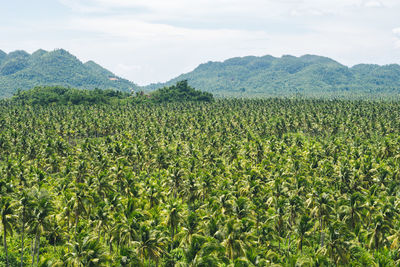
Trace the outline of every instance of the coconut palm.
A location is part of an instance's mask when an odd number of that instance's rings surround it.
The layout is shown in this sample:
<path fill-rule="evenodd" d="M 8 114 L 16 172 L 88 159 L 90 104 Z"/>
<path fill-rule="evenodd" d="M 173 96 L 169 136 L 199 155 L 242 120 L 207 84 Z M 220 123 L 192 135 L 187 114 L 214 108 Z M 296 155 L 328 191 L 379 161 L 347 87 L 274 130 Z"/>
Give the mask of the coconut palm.
<path fill-rule="evenodd" d="M 33 251 L 32 256 L 32 266 L 35 261 L 35 255 L 36 257 L 36 264 L 40 263 L 39 262 L 40 240 L 40 236 L 45 232 L 52 226 L 49 220 L 51 212 L 53 211 L 53 205 L 52 201 L 51 196 L 47 190 L 43 189 L 40 190 L 35 188 L 31 191 L 32 197 L 32 217 L 30 220 L 30 230 L 35 237 L 35 242 Z"/>
<path fill-rule="evenodd" d="M 68 266 L 108 266 L 107 264 L 110 260 L 109 256 L 106 252 L 105 248 L 101 246 L 99 241 L 96 237 L 92 237 L 89 235 L 81 237 L 78 240 L 68 244 L 71 252 L 65 255 L 65 260 Z"/>
<path fill-rule="evenodd" d="M 318 254 L 323 255 L 328 255 L 332 261 L 337 265 L 348 265 L 350 260 L 351 254 L 350 250 L 352 245 L 347 239 L 351 238 L 351 233 L 343 222 L 335 221 L 329 226 L 329 230 L 328 239 L 325 247 L 318 250 Z"/>
<path fill-rule="evenodd" d="M 324 247 L 324 230 L 326 225 L 329 221 L 330 218 L 329 218 L 333 210 L 334 203 L 332 199 L 330 194 L 324 192 L 319 194 L 317 193 L 315 202 L 314 206 L 311 211 L 311 215 L 317 218 L 319 223 L 321 237 L 320 235 L 320 247 Z M 310 206 L 311 200 L 312 199 L 308 199 L 307 201 Z"/>
<path fill-rule="evenodd" d="M 167 225 L 169 228 L 171 239 L 171 250 L 173 250 L 174 242 L 174 237 L 177 231 L 181 218 L 181 207 L 179 203 L 175 201 L 171 201 L 167 207 Z"/>
<path fill-rule="evenodd" d="M 13 220 L 15 219 L 14 214 L 15 203 L 14 203 L 10 197 L 6 197 L 2 196 L 0 198 L 0 209 L 1 219 L 3 234 L 3 243 L 6 259 L 6 265 L 9 266 L 8 252 L 7 239 L 7 235 L 12 235 L 13 231 Z"/>
<path fill-rule="evenodd" d="M 388 220 L 381 214 L 377 214 L 373 219 L 374 227 L 371 227 L 368 231 L 368 246 L 372 249 L 378 250 L 383 245 L 387 242 L 387 237 L 386 235 L 390 230 L 392 226 Z"/>
<path fill-rule="evenodd" d="M 363 195 L 359 192 L 355 192 L 350 195 L 349 199 L 345 201 L 342 205 L 340 209 L 340 212 L 344 214 L 343 221 L 348 222 L 353 229 L 358 223 L 362 222 L 364 207 L 364 199 Z"/>
<path fill-rule="evenodd" d="M 302 217 L 301 217 L 297 227 L 297 232 L 299 237 L 298 242 L 298 248 L 302 253 L 303 248 L 303 244 L 305 239 L 306 239 L 310 229 L 312 228 L 313 224 L 313 223 L 310 217 L 306 215 L 302 215 Z"/>
<path fill-rule="evenodd" d="M 161 257 L 165 252 L 164 247 L 166 241 L 165 237 L 163 237 L 161 232 L 156 230 L 150 230 L 147 225 L 141 225 L 139 232 L 139 236 L 138 240 L 133 242 L 135 247 L 137 251 L 137 255 L 141 258 L 142 264 L 143 266 L 147 261 L 147 265 L 150 265 L 152 260 L 158 262 Z"/>
<path fill-rule="evenodd" d="M 31 204 L 30 200 L 30 196 L 27 190 L 23 189 L 21 193 L 20 200 L 20 210 L 21 216 L 20 214 L 21 232 L 21 247 L 20 266 L 22 267 L 23 265 L 24 251 L 24 241 L 26 229 L 26 226 L 28 222 L 28 218 L 31 217 L 30 214 L 32 205 Z"/>

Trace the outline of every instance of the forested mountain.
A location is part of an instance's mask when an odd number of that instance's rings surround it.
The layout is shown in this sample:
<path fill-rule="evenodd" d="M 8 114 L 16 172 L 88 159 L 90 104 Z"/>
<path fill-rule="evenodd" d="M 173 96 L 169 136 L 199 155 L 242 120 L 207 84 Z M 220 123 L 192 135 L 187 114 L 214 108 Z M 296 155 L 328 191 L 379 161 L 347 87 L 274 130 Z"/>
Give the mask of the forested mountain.
<path fill-rule="evenodd" d="M 180 80 L 188 80 L 189 84 L 196 88 L 210 92 L 217 96 L 288 96 L 292 95 L 319 96 L 382 95 L 400 94 L 400 66 L 396 64 L 383 66 L 362 64 L 349 68 L 329 58 L 312 55 L 305 55 L 300 57 L 284 56 L 277 58 L 270 56 L 257 57 L 253 56 L 232 58 L 222 62 L 210 62 L 200 65 L 193 71 L 179 76 L 163 84 L 152 84 L 145 88 L 152 89 L 172 84 Z"/>
<path fill-rule="evenodd" d="M 65 50 L 60 49 L 49 52 L 40 49 L 32 54 L 22 51 L 15 51 L 8 54 L 0 50 L 0 98 L 12 96 L 18 89 L 25 90 L 30 89 L 36 86 L 51 85 L 67 86 L 68 87 L 92 89 L 96 88 L 103 89 L 114 89 L 128 92 L 131 88 L 136 88 L 136 85 L 129 81 L 116 76 L 111 72 L 103 68 L 99 65 L 91 61 L 84 64 L 77 58 Z"/>
<path fill-rule="evenodd" d="M 279 58 L 268 56 L 260 57 L 253 56 L 232 58 L 221 62 L 210 62 L 200 65 L 193 71 L 179 76 L 165 83 L 152 84 L 140 89 L 147 91 L 174 85 L 179 81 L 187 80 L 189 85 L 203 91 L 211 92 L 216 96 L 253 97 L 274 96 L 340 96 L 370 96 L 374 97 L 400 95 L 400 66 L 396 64 L 382 66 L 369 64 L 360 64 L 350 68 L 326 57 L 311 55 L 305 55 L 300 57 L 286 56 Z M 36 86 L 59 86 L 90 89 L 114 89 L 128 92 L 132 89 L 139 90 L 138 86 L 127 80 L 121 78 L 92 61 L 84 63 L 63 49 L 48 52 L 40 49 L 32 54 L 19 50 L 8 54 L 0 50 L 0 98 L 12 96 L 18 89 L 25 90 L 30 89 Z"/>

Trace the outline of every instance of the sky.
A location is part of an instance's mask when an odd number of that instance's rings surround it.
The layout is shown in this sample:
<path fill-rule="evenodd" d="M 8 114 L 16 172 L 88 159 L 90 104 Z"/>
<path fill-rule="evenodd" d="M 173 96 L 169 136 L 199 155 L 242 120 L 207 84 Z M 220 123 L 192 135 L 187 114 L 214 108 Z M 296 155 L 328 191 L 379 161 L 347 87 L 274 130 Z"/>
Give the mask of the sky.
<path fill-rule="evenodd" d="M 50 51 L 59 48 L 66 49 L 84 62 L 92 60 L 120 76 L 128 79 L 140 85 L 165 81 L 192 70 L 202 63 L 210 61 L 220 61 L 233 57 L 252 55 L 258 56 L 269 55 L 275 56 L 312 54 L 330 57 L 347 66 L 363 63 L 385 64 L 400 63 L 400 0 L 34 0 L 0 0 L 0 49 L 8 53 L 15 50 L 24 50 L 31 53 L 41 48 Z"/>

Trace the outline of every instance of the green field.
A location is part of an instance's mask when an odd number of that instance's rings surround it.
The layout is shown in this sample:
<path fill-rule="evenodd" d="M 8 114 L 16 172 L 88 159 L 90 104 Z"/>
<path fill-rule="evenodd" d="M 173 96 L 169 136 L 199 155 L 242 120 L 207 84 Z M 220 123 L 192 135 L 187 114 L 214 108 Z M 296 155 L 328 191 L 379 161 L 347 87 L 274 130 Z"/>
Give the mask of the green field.
<path fill-rule="evenodd" d="M 125 101 L 87 105 L 23 105 L 6 101 L 0 102 L 0 199 L 1 229 L 0 266 L 18 266 L 22 257 L 25 266 L 65 266 L 394 266 L 400 264 L 400 222 L 399 218 L 400 188 L 400 101 L 265 99 L 261 100 L 217 100 L 212 102 L 136 103 Z"/>

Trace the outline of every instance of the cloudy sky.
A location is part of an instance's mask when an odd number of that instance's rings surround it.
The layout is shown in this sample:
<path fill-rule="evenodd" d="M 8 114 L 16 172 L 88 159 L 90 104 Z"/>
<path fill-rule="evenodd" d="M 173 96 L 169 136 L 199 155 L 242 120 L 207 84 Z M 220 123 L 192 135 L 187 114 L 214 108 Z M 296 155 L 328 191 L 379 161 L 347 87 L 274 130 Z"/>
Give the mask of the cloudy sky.
<path fill-rule="evenodd" d="M 198 64 L 210 61 L 218 61 L 237 56 L 255 55 L 259 56 L 269 54 L 275 56 L 313 54 L 327 56 L 349 66 L 359 63 L 375 63 L 379 64 L 400 63 L 400 0 L 37 0 L 33 1 L 21 0 L 1 1 L 0 32 L 0 49 L 6 52 L 22 49 L 31 53 L 40 48 L 48 50 L 63 48 L 69 51 L 83 61 L 93 60 L 120 76 L 142 85 L 153 82 L 166 81 L 184 72 L 192 71 Z"/>

